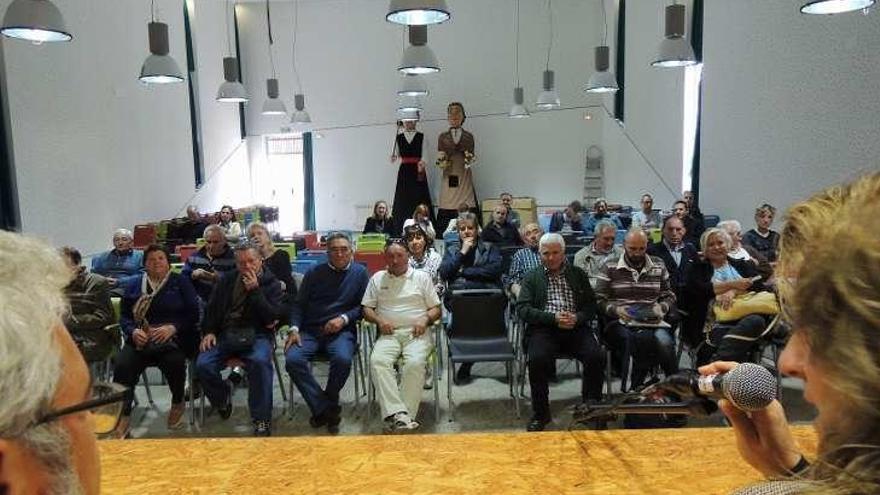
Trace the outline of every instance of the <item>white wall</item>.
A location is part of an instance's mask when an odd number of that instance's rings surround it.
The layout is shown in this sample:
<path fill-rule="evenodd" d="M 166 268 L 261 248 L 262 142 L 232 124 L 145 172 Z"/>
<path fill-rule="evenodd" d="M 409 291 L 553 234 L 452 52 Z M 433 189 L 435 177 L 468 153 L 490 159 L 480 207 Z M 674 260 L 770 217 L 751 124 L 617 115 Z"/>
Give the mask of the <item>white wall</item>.
<path fill-rule="evenodd" d="M 218 208 L 248 162 L 245 147 L 233 154 L 241 142 L 236 110 L 213 101 L 221 75 L 223 12 L 221 2 L 199 2 L 193 20 L 199 63 L 206 176 L 211 179 L 195 198 L 189 110 L 186 84 L 144 86 L 136 80 L 142 63 L 148 53 L 147 26 L 150 2 L 55 0 L 75 38 L 71 43 L 35 45 L 3 38 L 16 172 L 23 231 L 48 238 L 52 243 L 74 245 L 86 254 L 107 249 L 113 228 L 179 215 L 188 203 L 197 202 L 204 209 Z M 159 19 L 169 24 L 171 53 L 185 71 L 186 63 L 182 4 L 176 0 L 158 0 Z M 245 202 L 250 197 L 234 197 L 228 201 Z M 9 0 L 0 1 L 0 10 L 4 12 Z"/>
<path fill-rule="evenodd" d="M 880 55 L 875 48 L 880 44 L 880 19 L 876 10 L 869 15 L 805 16 L 797 12 L 798 1 L 767 2 L 756 0 L 723 1 L 711 0 L 706 4 L 704 51 L 705 71 L 702 146 L 701 189 L 703 210 L 742 220 L 745 225 L 751 225 L 755 206 L 766 201 L 782 209 L 822 188 L 849 179 L 865 171 L 880 169 L 880 119 Z M 730 22 L 734 19 L 750 19 L 746 22 Z"/>
<path fill-rule="evenodd" d="M 535 196 L 540 203 L 561 204 L 582 196 L 585 150 L 592 144 L 601 144 L 602 125 L 599 120 L 584 121 L 584 107 L 598 104 L 600 98 L 581 92 L 593 66 L 592 47 L 601 40 L 600 3 L 577 0 L 554 0 L 555 39 L 550 64 L 555 71 L 564 110 L 538 113 L 528 120 L 508 120 L 514 82 L 514 2 L 507 0 L 451 0 L 452 21 L 429 29 L 428 42 L 441 62 L 442 72 L 427 77 L 429 91 L 421 127 L 429 141 L 426 160 L 433 164 L 437 135 L 446 129 L 445 111 L 448 101 L 463 101 L 469 116 L 464 126 L 475 134 L 478 162 L 475 172 L 479 197 L 494 197 L 504 188 L 518 195 Z M 352 0 L 300 1 L 297 63 L 309 113 L 325 138 L 314 141 L 318 228 L 361 226 L 363 220 L 355 211 L 379 198 L 392 199 L 397 168 L 388 162 L 394 131 L 396 92 L 401 78 L 395 70 L 403 48 L 403 28 L 384 21 L 387 2 Z M 265 94 L 265 79 L 270 76 L 264 3 L 245 3 L 238 6 L 246 84 L 253 98 L 247 109 L 248 134 L 276 133 L 285 119 L 260 116 Z M 530 109 L 540 89 L 549 33 L 545 2 L 522 0 L 521 5 L 520 77 Z M 295 85 L 292 64 L 293 5 L 289 2 L 272 2 L 275 61 L 283 98 L 290 109 Z M 432 172 L 432 195 L 439 193 L 439 174 Z"/>

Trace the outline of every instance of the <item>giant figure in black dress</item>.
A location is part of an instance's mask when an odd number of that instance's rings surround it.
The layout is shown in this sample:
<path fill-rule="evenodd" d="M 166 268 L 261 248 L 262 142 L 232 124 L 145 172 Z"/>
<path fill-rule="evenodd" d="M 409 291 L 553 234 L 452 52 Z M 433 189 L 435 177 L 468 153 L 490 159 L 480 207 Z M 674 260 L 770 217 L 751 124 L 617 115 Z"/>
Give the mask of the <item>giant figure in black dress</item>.
<path fill-rule="evenodd" d="M 403 122 L 404 131 L 397 134 L 395 142 L 395 153 L 391 160 L 400 160 L 395 193 L 393 203 L 392 212 L 395 223 L 395 232 L 401 232 L 405 220 L 412 216 L 414 210 L 420 203 L 428 206 L 431 221 L 434 222 L 434 213 L 427 179 L 425 163 L 422 157 L 424 134 L 416 130 L 416 122 L 408 120 Z"/>

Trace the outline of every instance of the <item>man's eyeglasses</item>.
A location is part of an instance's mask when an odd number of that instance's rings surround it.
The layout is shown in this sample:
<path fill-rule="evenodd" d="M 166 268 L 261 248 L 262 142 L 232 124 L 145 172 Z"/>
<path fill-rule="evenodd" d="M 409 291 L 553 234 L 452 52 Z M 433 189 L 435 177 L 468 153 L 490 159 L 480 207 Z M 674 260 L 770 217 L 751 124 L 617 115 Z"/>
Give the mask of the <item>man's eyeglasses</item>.
<path fill-rule="evenodd" d="M 115 383 L 97 382 L 92 385 L 91 398 L 83 402 L 48 413 L 35 422 L 32 426 L 38 426 L 58 419 L 65 416 L 85 411 L 90 411 L 94 419 L 94 433 L 99 435 L 108 434 L 116 428 L 122 413 L 126 390 L 124 386 Z"/>

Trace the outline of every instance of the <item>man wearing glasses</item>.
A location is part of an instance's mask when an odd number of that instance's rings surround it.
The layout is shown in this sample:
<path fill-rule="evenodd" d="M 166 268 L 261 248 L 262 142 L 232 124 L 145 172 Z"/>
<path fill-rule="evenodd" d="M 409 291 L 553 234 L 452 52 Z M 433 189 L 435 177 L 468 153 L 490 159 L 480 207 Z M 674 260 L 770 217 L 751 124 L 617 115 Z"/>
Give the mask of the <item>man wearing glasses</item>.
<path fill-rule="evenodd" d="M 356 325 L 362 314 L 360 303 L 369 279 L 367 271 L 361 264 L 353 262 L 353 254 L 350 240 L 345 233 L 335 232 L 328 235 L 326 241 L 329 263 L 317 266 L 306 274 L 300 287 L 290 317 L 291 332 L 285 343 L 286 368 L 291 378 L 304 398 L 311 412 L 310 425 L 314 428 L 326 427 L 329 433 L 338 434 L 341 410 L 339 403 L 339 393 L 348 379 L 357 342 Z M 323 389 L 315 379 L 309 363 L 319 351 L 329 355 L 330 369 L 326 385 Z"/>
<path fill-rule="evenodd" d="M 71 277 L 55 250 L 40 241 L 0 230 L 0 266 L 16 268 L 5 271 L 0 291 L 0 346 L 0 460 L 0 493 L 82 493 L 90 495 L 99 493 L 100 469 L 95 433 L 108 433 L 116 427 L 122 408 L 123 389 L 111 384 L 91 384 L 87 367 L 61 320 L 65 305 L 62 290 Z"/>

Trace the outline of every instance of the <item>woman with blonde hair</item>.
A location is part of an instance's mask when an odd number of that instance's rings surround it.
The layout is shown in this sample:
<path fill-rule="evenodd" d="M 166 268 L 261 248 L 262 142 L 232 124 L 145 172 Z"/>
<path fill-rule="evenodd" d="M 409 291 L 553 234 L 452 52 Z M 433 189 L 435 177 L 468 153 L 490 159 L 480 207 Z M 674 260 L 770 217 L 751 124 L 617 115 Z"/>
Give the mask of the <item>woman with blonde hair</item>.
<path fill-rule="evenodd" d="M 791 338 L 779 361 L 780 370 L 787 375 L 804 380 L 804 398 L 818 409 L 815 425 L 819 440 L 818 458 L 809 463 L 802 455 L 791 436 L 782 406 L 775 400 L 767 408 L 747 414 L 723 399 L 719 405 L 734 427 L 740 452 L 746 461 L 773 480 L 740 490 L 743 494 L 786 493 L 859 494 L 880 493 L 880 237 L 877 233 L 880 229 L 880 173 L 863 177 L 847 186 L 831 188 L 789 209 L 780 241 L 780 262 L 777 268 L 783 311 L 792 326 Z M 725 372 L 737 363 L 720 361 L 700 368 L 702 374 Z"/>

